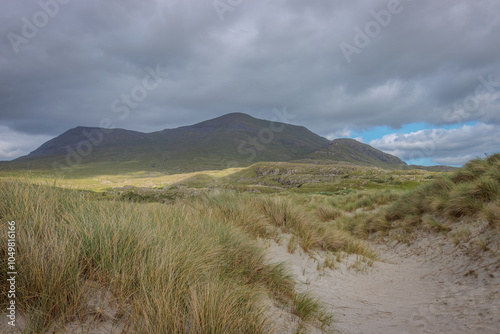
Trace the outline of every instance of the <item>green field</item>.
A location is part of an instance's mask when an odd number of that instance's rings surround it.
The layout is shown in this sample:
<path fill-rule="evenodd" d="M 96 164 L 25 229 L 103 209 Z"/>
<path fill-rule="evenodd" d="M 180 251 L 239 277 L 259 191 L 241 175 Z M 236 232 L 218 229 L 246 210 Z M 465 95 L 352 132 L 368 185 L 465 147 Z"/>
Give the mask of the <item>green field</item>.
<path fill-rule="evenodd" d="M 389 170 L 373 167 L 366 167 L 344 164 L 319 164 L 276 162 L 261 162 L 245 168 L 232 168 L 220 170 L 183 173 L 170 173 L 136 169 L 132 171 L 120 164 L 112 164 L 104 163 L 74 166 L 60 176 L 50 169 L 32 170 L 0 171 L 0 179 L 28 179 L 33 183 L 51 185 L 96 191 L 103 191 L 128 186 L 132 187 L 153 188 L 183 187 L 192 188 L 220 188 L 247 191 L 275 192 L 286 191 L 302 193 L 339 193 L 343 190 L 384 189 L 410 190 L 422 182 L 426 182 L 437 173 L 419 169 L 407 170 Z"/>

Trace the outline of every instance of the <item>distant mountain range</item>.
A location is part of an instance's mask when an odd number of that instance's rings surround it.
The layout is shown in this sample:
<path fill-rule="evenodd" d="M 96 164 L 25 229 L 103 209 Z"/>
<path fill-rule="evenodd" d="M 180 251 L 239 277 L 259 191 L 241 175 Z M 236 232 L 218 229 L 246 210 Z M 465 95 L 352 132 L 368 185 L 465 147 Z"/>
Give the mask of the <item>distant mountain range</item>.
<path fill-rule="evenodd" d="M 408 168 L 405 162 L 396 157 L 351 139 L 337 139 L 330 141 L 300 126 L 258 119 L 242 113 L 233 113 L 189 126 L 149 133 L 144 133 L 121 129 L 108 129 L 88 127 L 76 127 L 45 143 L 28 155 L 7 163 L 2 163 L 2 168 L 19 169 L 23 168 L 36 169 L 61 169 L 77 166 L 122 170 L 183 171 L 181 172 L 248 166 L 259 161 L 292 161 L 314 163 L 347 163 L 359 165 L 396 169 Z"/>

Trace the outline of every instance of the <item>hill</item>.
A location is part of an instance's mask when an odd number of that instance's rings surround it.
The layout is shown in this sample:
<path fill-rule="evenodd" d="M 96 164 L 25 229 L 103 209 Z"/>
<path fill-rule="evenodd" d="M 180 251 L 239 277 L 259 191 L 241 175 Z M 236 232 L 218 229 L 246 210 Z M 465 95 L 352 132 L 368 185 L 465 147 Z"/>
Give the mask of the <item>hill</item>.
<path fill-rule="evenodd" d="M 397 157 L 383 152 L 374 148 L 369 145 L 361 143 L 353 139 L 341 138 L 343 139 L 336 139 L 321 149 L 305 156 L 301 161 L 304 162 L 327 163 L 332 163 L 345 162 L 357 165 L 381 167 L 386 168 L 395 168 L 408 166 L 407 164 Z"/>

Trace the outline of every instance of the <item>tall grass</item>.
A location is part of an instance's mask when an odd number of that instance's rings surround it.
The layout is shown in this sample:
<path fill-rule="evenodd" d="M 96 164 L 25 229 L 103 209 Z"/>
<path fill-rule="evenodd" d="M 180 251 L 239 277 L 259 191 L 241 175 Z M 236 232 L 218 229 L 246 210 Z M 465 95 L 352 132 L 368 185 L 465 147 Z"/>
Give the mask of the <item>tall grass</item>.
<path fill-rule="evenodd" d="M 496 154 L 484 159 L 475 159 L 470 161 L 461 169 L 450 175 L 443 175 L 436 177 L 434 181 L 406 194 L 388 208 L 385 215 L 388 221 L 406 220 L 407 225 L 421 226 L 423 214 L 429 214 L 453 220 L 464 217 L 483 217 L 487 219 L 496 227 L 499 214 L 497 204 L 500 197 L 500 154 Z"/>
<path fill-rule="evenodd" d="M 450 175 L 446 174 L 436 175 L 432 181 L 423 184 L 413 190 L 402 193 L 390 191 L 375 193 L 369 191 L 355 192 L 346 196 L 333 198 L 328 203 L 338 209 L 346 211 L 343 215 L 339 215 L 333 222 L 337 229 L 348 232 L 352 236 L 363 239 L 375 234 L 380 234 L 384 236 L 391 234 L 408 242 L 411 238 L 411 233 L 419 228 L 437 232 L 449 232 L 451 229 L 449 225 L 463 218 L 486 219 L 492 227 L 500 227 L 500 154 L 496 154 L 484 159 L 476 159 L 469 162 L 463 167 Z M 319 217 L 326 214 L 318 209 L 317 213 Z M 353 209 L 357 212 L 348 214 Z M 388 207 L 380 207 L 388 203 Z"/>
<path fill-rule="evenodd" d="M 97 200 L 88 194 L 19 182 L 3 182 L 0 188 L 0 218 L 3 222 L 14 219 L 17 223 L 18 307 L 28 318 L 26 332 L 65 331 L 66 324 L 73 322 L 85 323 L 96 318 L 118 324 L 134 333 L 273 333 L 273 319 L 269 318 L 263 299 L 271 298 L 281 305 L 296 305 L 298 296 L 294 289 L 294 280 L 282 264 L 267 264 L 262 247 L 253 239 L 253 235 L 272 236 L 275 228 L 263 218 L 266 214 L 252 211 L 240 203 L 233 204 L 221 199 L 218 207 L 204 206 L 179 202 L 173 205 L 143 204 Z M 0 257 L 0 279 L 6 280 L 6 250 L 2 245 Z M 0 306 L 7 306 L 6 285 L 1 285 Z M 90 297 L 101 298 L 102 308 L 88 303 Z M 311 312 L 297 311 L 307 320 L 311 318 Z"/>
<path fill-rule="evenodd" d="M 354 253 L 368 257 L 372 259 L 376 259 L 376 254 L 363 242 L 342 230 L 338 229 L 336 225 L 330 222 L 324 222 L 310 214 L 299 206 L 295 205 L 291 200 L 277 197 L 269 197 L 258 200 L 256 203 L 270 220 L 273 225 L 277 226 L 286 232 L 294 234 L 299 240 L 299 242 L 304 251 L 308 251 L 314 249 L 337 252 L 338 251 L 345 251 L 349 253 Z"/>
<path fill-rule="evenodd" d="M 284 196 L 271 195 L 251 196 L 247 194 L 217 193 L 213 194 L 206 194 L 190 201 L 190 207 L 241 229 L 250 235 L 262 238 L 277 239 L 281 233 L 292 233 L 292 244 L 289 245 L 291 250 L 299 246 L 306 252 L 314 250 L 354 252 L 374 259 L 376 255 L 370 248 L 361 241 L 344 231 L 338 229 L 333 223 L 310 212 L 301 205 L 297 205 L 295 199 L 303 199 L 305 195 L 295 195 L 291 198 Z M 344 211 L 330 206 L 320 205 L 317 210 L 330 210 L 324 214 L 330 214 L 330 218 L 340 218 Z M 352 247 L 355 243 L 357 247 Z"/>

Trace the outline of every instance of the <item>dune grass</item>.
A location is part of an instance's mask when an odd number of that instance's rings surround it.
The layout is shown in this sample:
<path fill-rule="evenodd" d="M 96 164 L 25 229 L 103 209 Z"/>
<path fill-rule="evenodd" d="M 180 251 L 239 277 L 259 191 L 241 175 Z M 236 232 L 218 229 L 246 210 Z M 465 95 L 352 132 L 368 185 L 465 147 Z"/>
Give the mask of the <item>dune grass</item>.
<path fill-rule="evenodd" d="M 66 324 L 77 322 L 82 324 L 97 320 L 111 322 L 134 333 L 273 333 L 273 319 L 269 317 L 264 300 L 272 299 L 306 321 L 324 316 L 317 308 L 303 306 L 307 298 L 294 291 L 295 281 L 282 264 L 267 264 L 262 246 L 257 243 L 254 236 L 273 236 L 273 226 L 250 224 L 263 219 L 264 213 L 250 211 L 241 203 L 232 204 L 219 198 L 207 199 L 210 207 L 179 202 L 173 205 L 149 204 L 97 200 L 96 195 L 13 181 L 2 183 L 0 189 L 0 218 L 2 222 L 15 220 L 19 228 L 17 239 L 18 291 L 18 309 L 28 317 L 25 332 L 65 331 Z M 2 247 L 0 257 L 1 279 L 6 280 L 6 249 Z M 6 285 L 2 285 L 0 305 L 7 307 Z M 98 307 L 88 301 L 103 295 L 108 296 L 101 300 Z M 222 201 L 219 206 L 213 205 L 216 200 Z"/>
<path fill-rule="evenodd" d="M 316 250 L 331 252 L 343 251 L 349 254 L 353 253 L 375 259 L 376 255 L 363 241 L 342 230 L 338 229 L 331 221 L 326 221 L 324 216 L 317 217 L 317 212 L 310 212 L 302 205 L 295 202 L 306 195 L 279 196 L 271 195 L 254 196 L 247 194 L 240 194 L 221 192 L 203 194 L 190 201 L 190 205 L 204 213 L 225 221 L 236 226 L 253 236 L 278 240 L 280 233 L 288 233 L 292 235 L 290 251 L 300 246 L 305 253 Z M 328 206 L 327 210 L 336 211 L 338 219 L 345 211 Z"/>
<path fill-rule="evenodd" d="M 361 238 L 366 238 L 375 234 L 383 236 L 391 236 L 401 241 L 411 242 L 413 232 L 424 229 L 431 232 L 463 234 L 453 230 L 453 225 L 465 219 L 472 220 L 486 220 L 493 229 L 493 233 L 497 234 L 500 226 L 500 154 L 496 154 L 484 159 L 473 159 L 462 168 L 450 174 L 442 174 L 434 175 L 432 181 L 422 184 L 414 190 L 398 193 L 390 191 L 385 194 L 379 194 L 371 198 L 370 194 L 354 193 L 352 199 L 351 204 L 347 203 L 343 207 L 349 209 L 360 206 L 364 210 L 336 220 L 335 223 L 339 229 L 347 231 L 354 236 Z M 372 212 L 364 212 L 372 207 L 370 202 L 376 202 L 379 209 Z M 359 198 L 363 205 L 357 203 L 356 198 Z M 455 235 L 454 240 L 463 240 Z"/>
<path fill-rule="evenodd" d="M 292 194 L 288 196 L 295 204 L 316 216 L 319 221 L 330 222 L 328 227 L 333 233 L 346 232 L 350 239 L 359 241 L 377 235 L 384 237 L 393 235 L 398 240 L 409 242 L 413 232 L 420 229 L 442 233 L 447 233 L 453 231 L 453 224 L 464 219 L 485 220 L 498 232 L 500 225 L 500 154 L 496 154 L 483 159 L 474 159 L 461 168 L 450 174 L 435 174 L 426 182 L 412 190 L 400 191 L 390 188 L 382 190 L 373 190 L 347 191 L 343 196 L 322 196 L 318 195 L 302 196 Z M 352 251 L 352 247 L 343 247 Z"/>
<path fill-rule="evenodd" d="M 498 203 L 500 196 L 500 154 L 496 154 L 484 159 L 475 159 L 470 161 L 461 169 L 450 175 L 442 175 L 436 178 L 433 182 L 420 187 L 404 196 L 393 204 L 386 212 L 386 218 L 390 221 L 405 219 L 414 216 L 414 225 L 421 225 L 423 214 L 431 214 L 445 219 L 454 220 L 466 217 L 474 217 L 485 218 L 493 225 L 497 225 Z"/>

